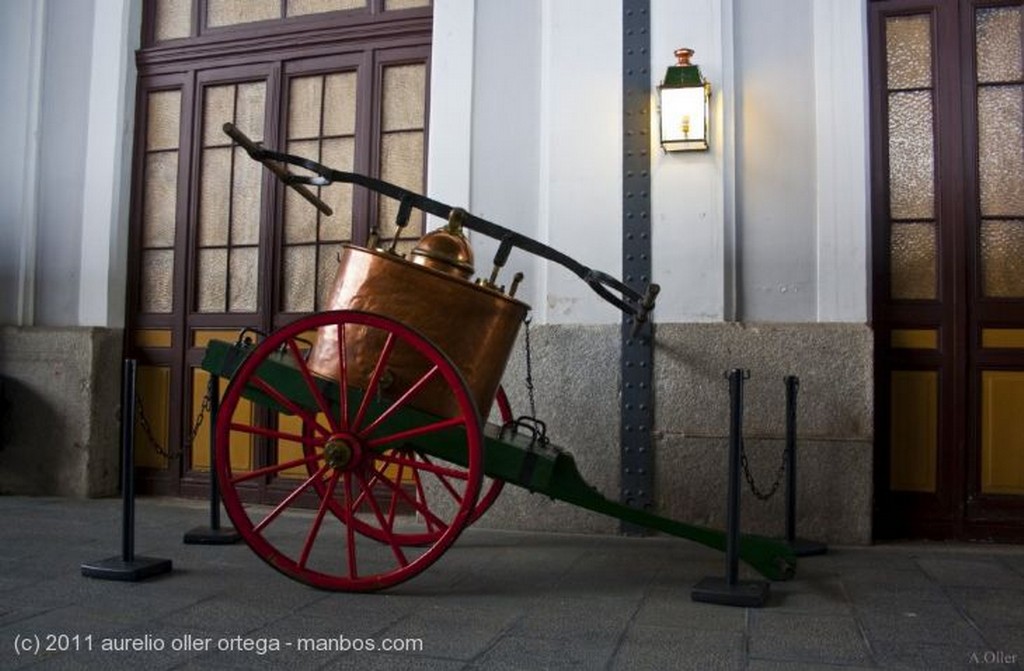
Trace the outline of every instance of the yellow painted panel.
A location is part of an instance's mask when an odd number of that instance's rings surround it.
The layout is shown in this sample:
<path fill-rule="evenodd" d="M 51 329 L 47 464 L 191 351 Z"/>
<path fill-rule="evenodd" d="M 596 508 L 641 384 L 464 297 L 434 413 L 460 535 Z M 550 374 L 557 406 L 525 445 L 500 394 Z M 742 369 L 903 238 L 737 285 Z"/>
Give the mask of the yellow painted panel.
<path fill-rule="evenodd" d="M 982 371 L 982 443 L 981 488 L 983 493 L 1024 495 L 1024 371 Z"/>
<path fill-rule="evenodd" d="M 893 371 L 891 375 L 891 428 L 890 485 L 894 491 L 934 492 L 936 488 L 936 477 L 938 434 L 938 373 L 933 371 Z"/>
<path fill-rule="evenodd" d="M 142 329 L 135 332 L 135 344 L 140 347 L 165 348 L 171 347 L 172 343 L 172 332 L 168 329 Z"/>
<path fill-rule="evenodd" d="M 988 328 L 982 330 L 982 346 L 985 348 L 1024 348 L 1024 329 L 1002 329 Z"/>
<path fill-rule="evenodd" d="M 192 443 L 191 466 L 193 470 L 208 471 L 210 466 L 210 417 L 207 413 Z M 251 437 L 236 431 L 231 433 L 231 444 L 230 449 L 232 466 L 235 470 L 252 468 L 253 441 Z M 209 378 L 209 374 L 200 368 L 192 368 L 192 399 L 189 416 L 189 424 L 185 431 L 191 432 L 206 396 Z M 235 413 L 236 421 L 252 422 L 253 414 L 252 403 L 241 398 Z M 229 381 L 221 377 L 220 382 L 220 393 L 223 395 Z"/>
<path fill-rule="evenodd" d="M 891 345 L 893 348 L 914 349 L 929 349 L 933 350 L 938 348 L 938 331 L 935 329 L 896 329 L 891 332 Z"/>
<path fill-rule="evenodd" d="M 278 440 L 277 444 L 278 464 L 299 458 L 303 456 L 303 448 L 299 442 L 282 440 Z M 301 436 L 303 423 L 300 417 L 293 415 L 277 414 L 278 430 L 282 432 Z M 280 472 L 278 477 L 305 478 L 310 475 L 305 465 L 300 465 Z M 321 414 L 318 419 L 327 426 L 325 417 Z"/>
<path fill-rule="evenodd" d="M 211 340 L 217 340 L 229 342 L 236 342 L 240 329 L 223 330 L 197 330 L 192 333 L 192 347 L 206 347 Z"/>
<path fill-rule="evenodd" d="M 240 329 L 215 329 L 211 330 L 197 330 L 192 333 L 192 346 L 197 348 L 206 347 L 211 340 L 218 340 L 232 343 L 236 341 L 239 335 Z M 300 338 L 312 343 L 316 342 L 316 330 L 311 330 L 301 334 Z M 250 333 L 246 336 L 258 340 L 258 336 L 254 333 Z"/>
<path fill-rule="evenodd" d="M 139 366 L 137 370 L 136 389 L 140 405 L 136 412 L 135 433 L 135 464 L 139 467 L 165 469 L 169 462 L 157 450 L 153 444 L 154 440 L 162 450 L 168 451 L 170 387 L 170 371 L 168 367 L 150 366 Z M 140 412 L 145 416 L 152 434 L 152 439 L 145 429 L 140 417 Z"/>

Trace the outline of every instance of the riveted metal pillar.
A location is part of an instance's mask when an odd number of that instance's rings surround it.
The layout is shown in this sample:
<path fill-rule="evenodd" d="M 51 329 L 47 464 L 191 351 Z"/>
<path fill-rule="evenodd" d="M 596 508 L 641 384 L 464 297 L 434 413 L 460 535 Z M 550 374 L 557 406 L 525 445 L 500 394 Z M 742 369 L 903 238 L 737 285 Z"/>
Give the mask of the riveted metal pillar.
<path fill-rule="evenodd" d="M 623 0 L 623 272 L 625 284 L 642 293 L 651 276 L 650 151 L 651 78 L 650 73 L 650 0 Z M 654 415 L 653 392 L 653 324 L 649 319 L 636 330 L 633 319 L 624 316 L 622 325 L 621 374 L 622 379 L 620 440 L 621 450 L 620 501 L 628 506 L 645 509 L 653 506 L 654 462 L 652 432 Z M 645 533 L 641 528 L 624 523 L 622 531 L 631 534 Z"/>

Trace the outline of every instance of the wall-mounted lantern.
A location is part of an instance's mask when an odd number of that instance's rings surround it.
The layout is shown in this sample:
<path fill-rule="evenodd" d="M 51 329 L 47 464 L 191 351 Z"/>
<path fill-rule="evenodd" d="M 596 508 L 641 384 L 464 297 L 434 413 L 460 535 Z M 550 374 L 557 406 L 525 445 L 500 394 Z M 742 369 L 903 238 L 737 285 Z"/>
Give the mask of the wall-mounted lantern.
<path fill-rule="evenodd" d="M 690 59 L 694 53 L 693 49 L 681 48 L 674 51 L 678 63 L 667 68 L 664 80 L 658 88 L 660 112 L 660 141 L 664 151 L 708 150 L 710 84 L 703 78 L 697 65 L 691 64 Z"/>

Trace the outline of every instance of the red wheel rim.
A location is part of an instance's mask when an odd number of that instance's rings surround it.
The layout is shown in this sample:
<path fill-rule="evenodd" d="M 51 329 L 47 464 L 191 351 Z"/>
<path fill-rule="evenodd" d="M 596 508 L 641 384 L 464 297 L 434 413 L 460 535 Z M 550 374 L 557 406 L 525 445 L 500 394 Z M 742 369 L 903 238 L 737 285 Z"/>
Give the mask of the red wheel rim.
<path fill-rule="evenodd" d="M 417 575 L 440 557 L 464 529 L 475 512 L 482 476 L 482 436 L 480 419 L 463 379 L 447 357 L 416 331 L 390 319 L 366 313 L 339 311 L 306 316 L 270 335 L 243 361 L 228 388 L 218 412 L 216 444 L 220 484 L 225 508 L 235 527 L 257 555 L 288 576 L 320 588 L 348 591 L 365 591 L 389 587 Z M 303 334 L 324 327 L 339 328 L 340 353 L 335 359 L 341 385 L 328 385 L 305 364 Z M 346 328 L 350 326 L 384 344 L 372 352 L 373 372 L 365 382 L 365 392 L 348 388 L 350 367 L 345 354 Z M 400 347 L 404 362 L 413 356 L 424 370 L 408 388 L 389 398 L 383 384 L 393 352 Z M 451 418 L 438 418 L 419 413 L 406 420 L 416 396 L 431 382 L 430 394 L 449 393 L 459 411 Z M 297 433 L 279 429 L 271 411 L 252 412 L 242 395 L 261 394 L 264 401 L 299 417 L 306 429 Z M 463 466 L 411 451 L 410 441 L 436 440 L 448 445 L 464 443 Z M 232 453 L 232 438 L 262 445 L 266 463 Z M 252 505 L 254 485 L 260 484 L 276 492 L 280 501 L 271 506 Z M 282 444 L 301 444 L 301 458 L 279 460 Z M 269 372 L 279 358 L 297 370 L 286 379 Z M 314 505 L 313 515 L 295 510 L 300 500 Z M 411 548 L 408 539 L 429 536 L 422 548 Z M 307 471 L 306 477 L 284 477 L 303 465 Z M 399 515 L 403 508 L 416 515 Z"/>
<path fill-rule="evenodd" d="M 504 480 L 489 478 L 485 476 L 480 497 L 468 524 L 473 524 L 495 503 L 503 488 Z M 502 425 L 508 424 L 514 420 L 510 404 L 503 388 L 499 386 L 496 396 L 495 401 Z"/>

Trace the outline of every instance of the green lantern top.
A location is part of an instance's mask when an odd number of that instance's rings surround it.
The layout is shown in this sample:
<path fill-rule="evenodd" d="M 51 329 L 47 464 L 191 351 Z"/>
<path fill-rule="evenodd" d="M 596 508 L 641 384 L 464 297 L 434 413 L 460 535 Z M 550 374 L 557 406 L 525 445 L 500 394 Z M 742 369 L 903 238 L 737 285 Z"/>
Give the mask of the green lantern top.
<path fill-rule="evenodd" d="M 690 58 L 695 54 L 694 50 L 687 48 L 681 48 L 674 51 L 678 63 L 668 67 L 662 86 L 666 88 L 699 87 L 703 86 L 705 82 L 700 72 L 699 66 L 690 63 Z"/>

